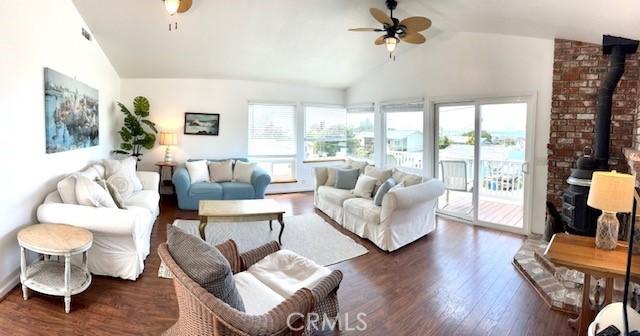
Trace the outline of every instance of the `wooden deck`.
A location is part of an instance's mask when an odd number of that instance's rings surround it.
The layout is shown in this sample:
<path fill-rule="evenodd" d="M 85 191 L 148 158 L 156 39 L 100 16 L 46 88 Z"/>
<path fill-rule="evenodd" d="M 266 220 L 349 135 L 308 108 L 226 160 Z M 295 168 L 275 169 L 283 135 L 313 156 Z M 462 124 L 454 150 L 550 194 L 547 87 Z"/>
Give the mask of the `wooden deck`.
<path fill-rule="evenodd" d="M 522 206 L 508 201 L 504 201 L 497 199 L 484 198 L 481 196 L 479 203 L 479 209 L 478 218 L 480 221 L 498 224 L 518 228 L 523 228 L 523 210 Z M 473 217 L 472 197 L 471 193 L 455 192 L 451 192 L 448 205 L 444 196 L 440 197 L 440 209 L 449 214 L 458 215 L 462 217 Z"/>

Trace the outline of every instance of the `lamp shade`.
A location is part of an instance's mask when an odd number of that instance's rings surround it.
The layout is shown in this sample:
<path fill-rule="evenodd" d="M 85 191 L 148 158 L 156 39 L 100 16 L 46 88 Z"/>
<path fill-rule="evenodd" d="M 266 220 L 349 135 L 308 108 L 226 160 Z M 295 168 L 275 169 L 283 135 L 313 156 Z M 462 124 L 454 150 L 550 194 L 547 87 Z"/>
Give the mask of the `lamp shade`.
<path fill-rule="evenodd" d="M 608 212 L 631 212 L 633 205 L 633 196 L 635 184 L 635 179 L 633 175 L 614 172 L 593 172 L 592 183 L 589 192 L 587 203 L 591 207 Z"/>
<path fill-rule="evenodd" d="M 160 145 L 176 145 L 177 143 L 177 134 L 173 132 L 161 132 L 160 135 Z"/>
<path fill-rule="evenodd" d="M 179 9 L 181 0 L 163 0 L 164 2 L 165 8 L 166 10 L 169 15 L 173 15 L 177 13 L 178 9 Z"/>

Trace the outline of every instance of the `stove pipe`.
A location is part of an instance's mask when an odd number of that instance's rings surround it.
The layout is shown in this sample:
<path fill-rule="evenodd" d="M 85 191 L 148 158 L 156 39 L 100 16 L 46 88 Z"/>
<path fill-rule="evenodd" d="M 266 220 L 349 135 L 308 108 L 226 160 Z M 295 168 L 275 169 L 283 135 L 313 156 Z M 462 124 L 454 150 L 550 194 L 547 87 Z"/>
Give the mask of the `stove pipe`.
<path fill-rule="evenodd" d="M 639 41 L 607 35 L 603 35 L 603 55 L 611 54 L 609 70 L 598 91 L 597 110 L 595 125 L 595 155 L 596 166 L 598 170 L 608 170 L 609 149 L 611 124 L 612 104 L 613 93 L 625 70 L 625 63 L 626 55 L 636 53 Z"/>

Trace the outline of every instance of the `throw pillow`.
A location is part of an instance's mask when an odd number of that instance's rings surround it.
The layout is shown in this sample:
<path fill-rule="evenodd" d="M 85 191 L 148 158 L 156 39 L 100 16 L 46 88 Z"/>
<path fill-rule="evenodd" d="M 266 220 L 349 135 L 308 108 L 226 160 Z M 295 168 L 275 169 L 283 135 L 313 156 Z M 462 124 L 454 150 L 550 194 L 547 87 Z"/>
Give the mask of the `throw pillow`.
<path fill-rule="evenodd" d="M 104 160 L 103 162 L 107 179 L 116 176 L 126 179 L 131 186 L 132 191 L 139 191 L 143 189 L 142 183 L 139 179 L 136 174 L 136 158 L 130 157 L 123 160 Z"/>
<path fill-rule="evenodd" d="M 353 193 L 355 196 L 368 199 L 372 198 L 372 194 L 376 184 L 377 180 L 376 178 L 371 177 L 363 175 L 360 175 L 357 180 Z"/>
<path fill-rule="evenodd" d="M 352 168 L 356 168 L 359 170 L 360 174 L 363 174 L 366 166 L 368 165 L 368 162 L 366 161 L 362 161 L 354 160 L 350 158 L 349 157 L 346 161 L 346 165 L 351 167 Z"/>
<path fill-rule="evenodd" d="M 235 164 L 233 171 L 233 181 L 238 182 L 251 183 L 251 178 L 254 170 L 256 166 L 256 163 L 249 163 L 237 160 L 236 159 Z"/>
<path fill-rule="evenodd" d="M 233 177 L 233 164 L 232 160 L 225 160 L 227 161 L 215 162 L 209 162 L 209 166 L 210 178 L 211 181 L 220 182 L 227 182 L 232 181 Z"/>
<path fill-rule="evenodd" d="M 360 173 L 358 169 L 336 169 L 336 179 L 335 188 L 342 189 L 351 190 L 355 188 Z"/>
<path fill-rule="evenodd" d="M 374 189 L 374 193 L 376 193 L 379 187 L 392 176 L 393 170 L 391 169 L 380 169 L 373 166 L 366 166 L 365 169 L 364 175 L 372 177 L 377 179 L 376 187 Z"/>
<path fill-rule="evenodd" d="M 324 185 L 327 186 L 335 186 L 336 176 L 336 169 L 349 169 L 352 167 L 344 165 L 346 166 L 330 167 L 328 167 L 327 172 L 328 175 L 327 180 Z"/>
<path fill-rule="evenodd" d="M 94 180 L 104 189 L 108 192 L 116 205 L 119 209 L 126 209 L 124 201 L 122 197 L 115 186 L 111 183 L 103 179 L 97 178 Z"/>
<path fill-rule="evenodd" d="M 200 160 L 196 161 L 187 161 L 185 164 L 190 177 L 191 183 L 192 184 L 200 182 L 209 182 L 209 172 L 206 160 Z"/>
<path fill-rule="evenodd" d="M 107 179 L 107 182 L 113 186 L 123 198 L 128 199 L 132 195 L 134 191 L 133 189 L 133 185 L 128 178 L 118 175 L 113 175 Z"/>
<path fill-rule="evenodd" d="M 408 173 L 398 169 L 394 169 L 392 176 L 398 183 L 403 182 L 405 182 L 406 187 L 422 183 L 423 181 L 423 177 L 418 175 Z"/>
<path fill-rule="evenodd" d="M 390 188 L 388 192 L 390 192 L 398 190 L 406 187 L 406 185 L 404 181 L 398 183 L 394 186 L 391 188 Z"/>
<path fill-rule="evenodd" d="M 241 297 L 236 287 L 230 265 L 227 259 L 222 255 L 218 249 L 195 236 L 189 234 L 171 224 L 167 226 L 167 247 L 174 260 L 180 267 L 190 278 L 219 299 L 236 309 L 244 312 L 245 308 Z"/>
<path fill-rule="evenodd" d="M 57 190 L 63 203 L 68 204 L 78 204 L 75 188 L 76 186 L 76 175 L 70 175 L 58 182 L 57 186 Z"/>
<path fill-rule="evenodd" d="M 374 204 L 377 206 L 381 206 L 384 197 L 397 183 L 393 178 L 389 178 L 380 186 L 375 194 L 374 200 Z"/>
<path fill-rule="evenodd" d="M 117 208 L 115 203 L 107 191 L 103 189 L 95 182 L 83 175 L 80 174 L 76 176 L 76 196 L 78 204 L 87 206 Z"/>

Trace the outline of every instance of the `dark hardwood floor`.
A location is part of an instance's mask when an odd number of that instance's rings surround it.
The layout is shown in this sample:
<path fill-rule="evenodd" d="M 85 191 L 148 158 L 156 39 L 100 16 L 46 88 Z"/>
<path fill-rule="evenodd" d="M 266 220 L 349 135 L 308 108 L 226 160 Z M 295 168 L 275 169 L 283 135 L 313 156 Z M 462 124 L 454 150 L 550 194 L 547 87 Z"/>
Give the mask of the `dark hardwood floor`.
<path fill-rule="evenodd" d="M 345 272 L 339 295 L 342 315 L 349 317 L 342 324 L 342 335 L 575 335 L 567 325 L 566 315 L 550 310 L 512 266 L 511 259 L 524 239 L 520 236 L 473 227 L 450 220 L 439 219 L 437 231 L 393 253 L 382 252 L 371 243 L 341 229 L 345 233 L 369 249 L 369 254 L 331 266 Z M 24 302 L 18 286 L 0 303 L 0 335 L 158 335 L 177 319 L 177 305 L 171 281 L 156 277 L 160 261 L 156 251 L 158 244 L 166 239 L 166 225 L 176 218 L 197 218 L 196 212 L 177 211 L 174 200 L 167 198 L 161 202 L 161 213 L 152 235 L 152 252 L 146 261 L 143 275 L 136 282 L 96 276 L 88 291 L 72 298 L 72 310 L 70 314 L 64 314 L 62 298 L 34 294 Z M 310 192 L 270 196 L 287 207 L 288 215 L 314 212 L 313 196 Z M 363 326 L 358 321 L 358 313 L 365 313 L 366 330 L 348 330 Z"/>

